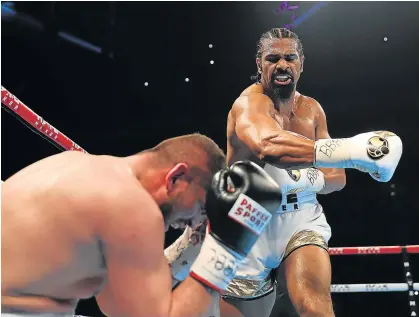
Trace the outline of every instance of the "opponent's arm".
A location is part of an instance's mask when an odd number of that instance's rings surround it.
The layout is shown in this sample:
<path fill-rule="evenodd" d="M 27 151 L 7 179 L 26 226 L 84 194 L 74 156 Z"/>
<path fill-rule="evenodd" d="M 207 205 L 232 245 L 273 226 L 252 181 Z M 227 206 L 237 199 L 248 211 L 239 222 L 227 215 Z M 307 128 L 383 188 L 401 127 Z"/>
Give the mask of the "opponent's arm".
<path fill-rule="evenodd" d="M 314 141 L 299 137 L 291 132 L 283 130 L 277 122 L 273 118 L 271 114 L 274 106 L 271 100 L 266 95 L 260 94 L 253 94 L 249 96 L 244 96 L 237 99 L 232 109 L 232 113 L 235 120 L 235 132 L 238 137 L 258 158 L 271 165 L 281 168 L 286 168 L 290 167 L 297 168 L 304 168 L 313 166 L 314 158 Z"/>
<path fill-rule="evenodd" d="M 105 254 L 108 272 L 108 282 L 104 289 L 97 297 L 98 304 L 103 312 L 109 317 L 169 317 L 199 316 L 205 313 L 213 299 L 217 299 L 217 293 L 191 277 L 187 277 L 183 283 L 172 293 L 170 269 L 163 252 L 164 244 L 164 227 L 161 212 L 156 204 L 143 189 L 131 192 L 128 188 L 120 195 L 122 199 L 106 205 L 113 205 L 115 209 L 106 213 L 100 231 L 105 247 Z"/>
<path fill-rule="evenodd" d="M 345 169 L 329 168 L 320 168 L 320 171 L 324 174 L 325 186 L 318 194 L 327 194 L 331 193 L 335 191 L 339 191 L 345 187 L 346 183 L 346 176 Z M 316 140 L 323 139 L 329 139 L 331 138 L 328 131 L 326 115 L 321 105 L 316 102 L 318 110 L 316 133 Z"/>

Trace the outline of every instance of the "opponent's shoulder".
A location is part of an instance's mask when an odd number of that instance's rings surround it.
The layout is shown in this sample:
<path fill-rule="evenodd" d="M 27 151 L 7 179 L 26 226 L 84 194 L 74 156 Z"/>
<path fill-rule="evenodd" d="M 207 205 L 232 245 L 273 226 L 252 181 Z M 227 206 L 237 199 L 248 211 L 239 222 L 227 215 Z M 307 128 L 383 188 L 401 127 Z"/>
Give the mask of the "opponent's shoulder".
<path fill-rule="evenodd" d="M 103 195 L 102 208 L 100 212 L 100 216 L 97 220 L 99 225 L 100 232 L 109 234 L 108 236 L 118 235 L 118 231 L 124 231 L 127 235 L 129 232 L 138 234 L 140 233 L 145 236 L 153 237 L 157 231 L 164 231 L 164 223 L 163 216 L 157 204 L 151 195 L 134 176 L 128 177 L 121 176 L 109 178 L 114 181 Z"/>
<path fill-rule="evenodd" d="M 86 183 L 82 185 L 84 189 L 85 193 L 81 202 L 86 208 L 87 212 L 96 217 L 98 222 L 112 221 L 117 218 L 119 222 L 127 221 L 134 216 L 137 220 L 141 217 L 151 221 L 161 219 L 161 214 L 156 203 L 138 179 L 134 176 L 130 167 L 123 158 L 108 156 L 94 156 L 86 166 L 86 173 L 89 173 L 90 178 L 84 179 Z"/>

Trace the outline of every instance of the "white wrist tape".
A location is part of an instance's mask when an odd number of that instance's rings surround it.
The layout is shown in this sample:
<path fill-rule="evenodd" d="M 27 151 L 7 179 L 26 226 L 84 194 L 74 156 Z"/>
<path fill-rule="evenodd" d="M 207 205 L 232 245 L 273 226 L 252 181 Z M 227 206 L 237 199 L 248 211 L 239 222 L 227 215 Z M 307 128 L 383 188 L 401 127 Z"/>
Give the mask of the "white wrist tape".
<path fill-rule="evenodd" d="M 238 266 L 244 258 L 244 256 L 220 244 L 211 234 L 207 234 L 204 242 L 202 246 L 201 251 L 192 266 L 190 275 L 205 284 L 218 291 L 224 291 L 235 276 Z"/>
<path fill-rule="evenodd" d="M 321 139 L 315 142 L 315 157 L 314 166 L 318 168 L 324 167 L 325 168 L 349 168 L 352 166 L 350 148 L 351 148 L 350 139 Z"/>

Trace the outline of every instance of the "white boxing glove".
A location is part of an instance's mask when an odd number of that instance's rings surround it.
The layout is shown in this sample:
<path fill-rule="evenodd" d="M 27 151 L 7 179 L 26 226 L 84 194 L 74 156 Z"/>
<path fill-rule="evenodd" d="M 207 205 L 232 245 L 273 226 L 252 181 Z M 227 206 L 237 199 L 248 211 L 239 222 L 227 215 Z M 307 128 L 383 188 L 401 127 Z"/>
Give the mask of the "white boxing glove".
<path fill-rule="evenodd" d="M 174 287 L 189 275 L 190 268 L 193 263 L 200 252 L 205 235 L 206 221 L 194 229 L 188 226 L 187 226 L 183 233 L 177 240 L 164 250 L 164 254 L 167 259 L 171 269 L 172 279 L 172 287 Z"/>
<path fill-rule="evenodd" d="M 283 194 L 288 194 L 302 192 L 304 191 L 317 193 L 321 191 L 325 186 L 325 177 L 323 173 L 316 168 L 309 168 L 297 170 L 287 170 L 278 168 L 265 163 L 264 170 L 268 172 L 273 179 L 277 182 L 280 187 Z"/>
<path fill-rule="evenodd" d="M 387 182 L 391 179 L 400 160 L 402 153 L 402 141 L 397 135 L 391 132 L 383 131 L 377 131 L 360 134 L 351 138 L 341 139 L 322 139 L 315 142 L 315 160 L 314 167 L 339 168 L 353 168 L 370 174 L 372 178 L 380 182 Z"/>

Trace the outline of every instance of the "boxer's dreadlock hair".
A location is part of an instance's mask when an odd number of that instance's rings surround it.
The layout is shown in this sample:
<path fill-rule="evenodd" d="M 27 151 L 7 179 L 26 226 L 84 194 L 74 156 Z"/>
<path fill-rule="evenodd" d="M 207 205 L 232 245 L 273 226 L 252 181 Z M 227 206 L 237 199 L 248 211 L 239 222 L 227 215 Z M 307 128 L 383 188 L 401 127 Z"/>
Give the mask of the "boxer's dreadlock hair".
<path fill-rule="evenodd" d="M 257 45 L 257 49 L 256 58 L 261 59 L 263 53 L 274 39 L 280 39 L 287 38 L 294 39 L 297 44 L 297 50 L 300 57 L 304 55 L 303 51 L 303 47 L 302 43 L 299 38 L 298 35 L 288 29 L 284 28 L 272 28 L 272 29 L 262 34 L 259 40 Z M 258 71 L 256 75 L 250 77 L 257 82 L 260 82 L 261 78 L 261 73 Z M 261 65 L 258 65 L 258 70 L 261 70 Z"/>

